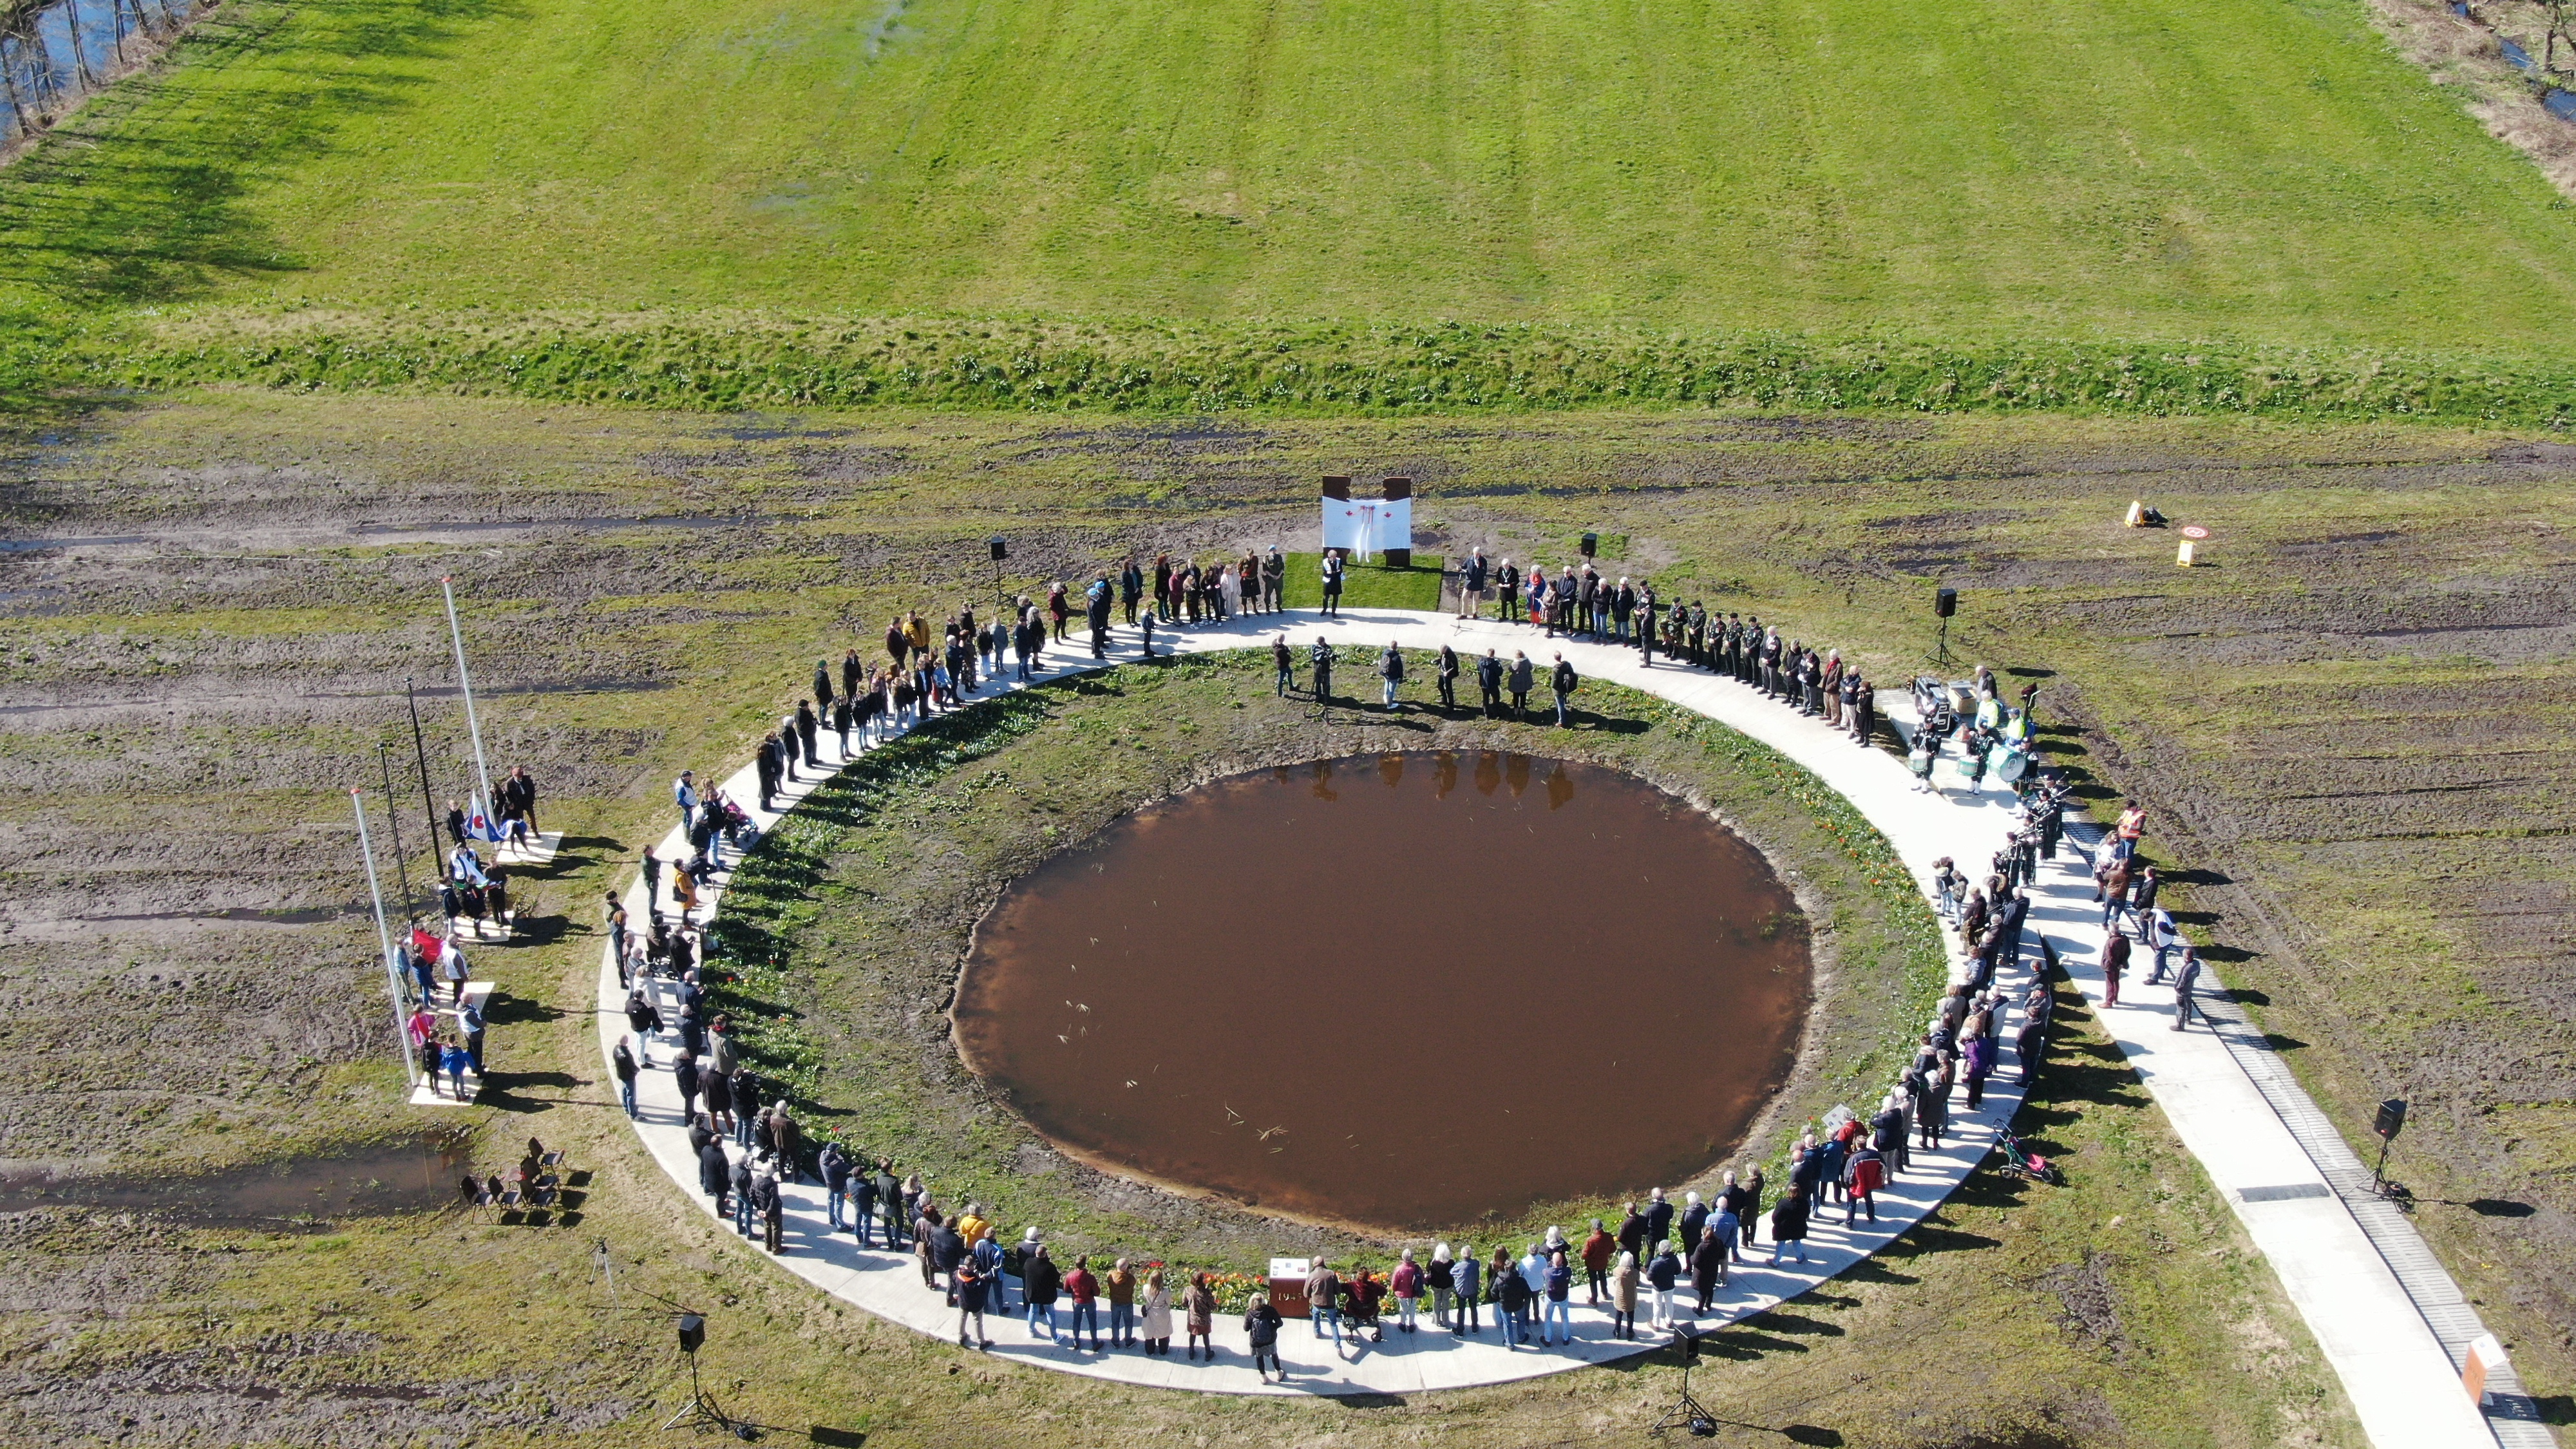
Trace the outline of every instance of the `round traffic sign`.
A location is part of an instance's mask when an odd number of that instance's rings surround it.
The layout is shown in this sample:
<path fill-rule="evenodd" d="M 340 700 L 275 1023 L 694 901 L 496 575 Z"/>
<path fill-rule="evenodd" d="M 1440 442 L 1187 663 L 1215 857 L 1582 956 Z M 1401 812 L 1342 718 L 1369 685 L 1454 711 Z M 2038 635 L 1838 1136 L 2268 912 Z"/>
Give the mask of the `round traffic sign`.
<path fill-rule="evenodd" d="M 2190 539 L 2199 540 L 2208 538 L 2210 534 L 2207 528 L 2197 525 L 2188 525 L 2179 530 L 2183 536 Z"/>

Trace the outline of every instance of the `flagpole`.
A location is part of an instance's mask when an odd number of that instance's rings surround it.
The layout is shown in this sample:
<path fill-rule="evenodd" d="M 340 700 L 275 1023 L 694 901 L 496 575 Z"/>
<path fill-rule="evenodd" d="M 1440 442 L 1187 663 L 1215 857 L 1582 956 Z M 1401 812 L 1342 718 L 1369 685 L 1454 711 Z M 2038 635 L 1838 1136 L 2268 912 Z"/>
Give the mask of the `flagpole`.
<path fill-rule="evenodd" d="M 390 775 L 390 744 L 379 739 L 379 760 L 388 802 L 387 810 L 389 826 L 392 832 L 392 845 L 395 852 L 402 909 L 408 923 L 417 924 L 416 899 L 408 882 L 407 864 L 399 833 L 399 817 L 394 805 L 395 796 Z"/>
<path fill-rule="evenodd" d="M 425 814 L 434 861 L 439 862 L 438 877 L 442 882 L 445 878 L 444 854 L 436 845 L 440 824 L 425 758 L 425 746 L 418 712 L 414 682 L 407 678 L 406 690 Z"/>
<path fill-rule="evenodd" d="M 350 793 L 359 831 L 384 966 L 386 971 L 398 1042 L 404 1054 L 408 1074 L 407 1085 L 416 1085 L 420 1079 L 418 1060 L 413 1049 L 403 1011 L 403 1001 L 395 951 L 382 902 L 379 880 L 374 860 L 360 790 L 353 787 Z"/>
<path fill-rule="evenodd" d="M 467 671 L 450 576 L 441 578 L 460 684 L 465 704 L 475 756 L 478 783 L 481 792 L 478 802 L 478 813 L 498 834 L 493 815 L 494 805 L 479 729 L 479 723 Z"/>

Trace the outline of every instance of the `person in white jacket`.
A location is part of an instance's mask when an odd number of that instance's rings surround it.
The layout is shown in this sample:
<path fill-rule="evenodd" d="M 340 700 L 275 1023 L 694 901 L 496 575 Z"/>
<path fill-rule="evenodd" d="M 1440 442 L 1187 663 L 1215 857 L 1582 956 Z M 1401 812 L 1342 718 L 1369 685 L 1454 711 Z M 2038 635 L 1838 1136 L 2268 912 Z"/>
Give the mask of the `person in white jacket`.
<path fill-rule="evenodd" d="M 2182 945 L 2178 929 L 2169 911 L 2158 906 L 2150 912 L 2142 931 L 2145 945 L 2153 952 L 2153 960 L 2146 984 L 2157 984 L 2165 978 L 2169 953 Z"/>

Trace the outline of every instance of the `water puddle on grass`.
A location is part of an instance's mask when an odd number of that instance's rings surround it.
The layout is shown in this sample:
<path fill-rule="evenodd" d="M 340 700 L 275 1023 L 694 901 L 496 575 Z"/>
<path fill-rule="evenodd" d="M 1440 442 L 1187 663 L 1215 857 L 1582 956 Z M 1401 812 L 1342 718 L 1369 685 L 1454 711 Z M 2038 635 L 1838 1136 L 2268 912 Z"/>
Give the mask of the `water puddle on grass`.
<path fill-rule="evenodd" d="M 275 705 L 282 700 L 351 700 L 404 698 L 403 691 L 384 689 L 353 691 L 281 691 L 215 692 L 171 698 L 137 698 L 25 704 L 0 706 L 0 719 L 78 711 L 101 717 L 175 711 L 182 708 L 216 710 L 239 704 Z M 477 697 L 540 696 L 658 692 L 675 687 L 671 680 L 604 676 L 582 676 L 570 679 L 501 685 L 480 690 Z M 413 692 L 421 699 L 457 697 L 462 691 L 455 685 L 421 686 Z"/>
<path fill-rule="evenodd" d="M 517 520 L 438 522 L 403 524 L 361 523 L 351 532 L 380 541 L 430 540 L 451 535 L 472 536 L 501 533 L 519 533 L 553 530 L 588 533 L 667 528 L 697 530 L 758 526 L 771 520 L 765 515 L 671 515 L 654 517 L 602 516 Z"/>
<path fill-rule="evenodd" d="M 0 1173 L 0 1212 L 59 1207 L 142 1212 L 191 1226 L 236 1226 L 280 1222 L 305 1223 L 356 1216 L 379 1216 L 437 1208 L 458 1200 L 458 1183 L 471 1161 L 470 1138 L 462 1132 L 448 1131 L 420 1138 L 397 1140 L 334 1155 L 291 1159 L 196 1176 L 107 1175 L 57 1177 L 38 1170 Z"/>
<path fill-rule="evenodd" d="M 871 60 L 879 58 L 887 44 L 905 33 L 900 23 L 911 0 L 885 0 L 883 7 L 874 19 L 862 31 L 864 53 Z"/>
<path fill-rule="evenodd" d="M 153 912 L 87 915 L 74 918 L 82 923 L 197 921 L 287 927 L 301 927 L 367 916 L 370 909 L 361 903 L 335 907 L 292 909 L 217 908 L 209 910 Z"/>
<path fill-rule="evenodd" d="M 0 118 L 9 138 L 38 131 L 92 93 L 156 55 L 205 7 L 196 0 L 59 0 L 19 10 L 0 24 Z"/>
<path fill-rule="evenodd" d="M 656 529 L 709 530 L 758 527 L 775 521 L 770 515 L 593 516 L 507 520 L 401 523 L 362 522 L 339 529 L 310 530 L 303 542 L 328 542 L 335 537 L 355 536 L 372 544 L 397 545 L 499 535 L 530 535 L 553 532 L 580 534 L 617 533 Z M 66 550 L 163 546 L 194 550 L 210 547 L 209 536 L 201 531 L 178 531 L 156 534 L 0 539 L 0 554 Z"/>
<path fill-rule="evenodd" d="M 2542 93 L 2541 101 L 2545 109 L 2561 120 L 2576 123 L 2576 94 L 2564 88 L 2553 85 Z M 2498 35 L 2500 50 L 2507 63 L 2524 72 L 2535 72 L 2540 68 L 2526 50 L 2509 38 Z M 2467 18 L 2472 18 L 2469 6 L 2462 0 L 2452 0 L 2452 13 Z"/>
<path fill-rule="evenodd" d="M 0 553 L 29 552 L 63 549 L 137 545 L 153 542 L 153 537 L 146 535 L 109 536 L 23 539 L 0 539 Z"/>
<path fill-rule="evenodd" d="M 1677 1184 L 1704 1169 L 1745 1130 L 1791 1069 L 1811 991 L 1807 932 L 1792 895 L 1753 847 L 1708 816 L 1622 772 L 1520 755 L 1413 753 L 1343 759 L 1222 779 L 1131 816 L 1011 885 L 980 925 L 953 1017 L 961 1053 L 1042 1132 L 1082 1157 L 1133 1175 L 1303 1217 L 1388 1227 L 1461 1225 L 1538 1204 Z"/>

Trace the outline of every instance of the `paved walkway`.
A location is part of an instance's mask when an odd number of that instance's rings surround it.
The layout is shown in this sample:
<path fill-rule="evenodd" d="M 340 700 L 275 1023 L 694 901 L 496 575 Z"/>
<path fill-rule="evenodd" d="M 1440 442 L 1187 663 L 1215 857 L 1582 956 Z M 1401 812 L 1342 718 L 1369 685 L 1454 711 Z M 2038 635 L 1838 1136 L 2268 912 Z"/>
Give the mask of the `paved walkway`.
<path fill-rule="evenodd" d="M 2384 1449 L 2491 1446 L 2498 1440 L 2459 1386 L 2454 1363 L 2380 1252 L 2221 1036 L 2202 1030 L 2173 1034 L 2169 990 L 2132 987 L 2128 1001 L 2099 1015 L 2280 1276 L 2341 1378 L 2372 1440 Z M 1430 649 L 1448 641 L 1464 655 L 1524 649 L 1543 667 L 1559 648 L 1585 677 L 1636 686 L 1719 721 L 1788 755 L 1857 805 L 1928 888 L 1931 861 L 1948 854 L 1973 873 L 2000 848 L 2011 823 L 2009 794 L 1922 790 L 1900 761 L 1740 685 L 1688 666 L 1641 667 L 1634 650 L 1542 636 L 1525 626 L 1461 622 L 1443 614 L 1354 609 L 1329 622 L 1306 610 L 1157 633 L 1157 645 L 1187 652 L 1259 645 L 1285 625 L 1300 653 L 1321 631 L 1340 644 Z M 1577 1307 L 1575 1343 L 1554 1349 L 1505 1352 L 1492 1329 L 1472 1340 L 1427 1331 L 1339 1356 L 1294 1324 L 1282 1338 L 1292 1382 L 1266 1388 L 1247 1375 L 1239 1324 L 1218 1325 L 1226 1357 L 1213 1367 L 1181 1359 L 1075 1352 L 994 1316 L 995 1355 L 1117 1381 L 1238 1393 L 1395 1393 L 1513 1381 L 1652 1349 L 1609 1339 L 1607 1313 Z M 1808 1291 L 1892 1240 L 1946 1197 L 1992 1146 L 1994 1125 L 2019 1108 L 2020 1088 L 1997 1077 L 1981 1114 L 1954 1107 L 1952 1147 L 1924 1154 L 1880 1198 L 1881 1222 L 1843 1229 L 1819 1211 L 1808 1247 L 1815 1264 L 1750 1265 L 1738 1272 L 1702 1328 L 1742 1319 Z M 847 1235 L 829 1235 L 819 1186 L 789 1188 L 786 1268 L 850 1302 L 924 1332 L 955 1338 L 956 1319 L 922 1283 L 910 1256 L 859 1250 Z M 2033 931 L 2047 934 L 2087 995 L 2098 1001 L 2100 925 L 2087 864 L 2065 851 L 2033 887 Z M 675 1181 L 703 1207 L 671 1077 L 655 1069 L 641 1082 L 639 1135 Z M 625 1030 L 622 989 L 604 950 L 598 1015 L 604 1055 Z M 1084 646 L 1051 646 L 1046 679 L 1095 668 Z M 758 799 L 748 765 L 722 786 L 738 802 Z M 1354 670 L 1345 694 L 1374 696 L 1376 680 Z M 1137 659 L 1133 631 L 1123 631 L 1111 663 Z M 2017 968 L 2002 983 L 2016 1000 L 2030 977 Z M 677 827 L 656 854 L 686 854 Z M 778 802 L 789 809 L 813 786 L 810 779 Z M 628 900 L 631 915 L 645 907 L 639 883 Z M 1428 682 L 1412 683 L 1406 693 L 1426 698 Z M 722 898 L 723 877 L 701 899 Z M 1966 971 L 1954 948 L 1953 979 Z"/>

